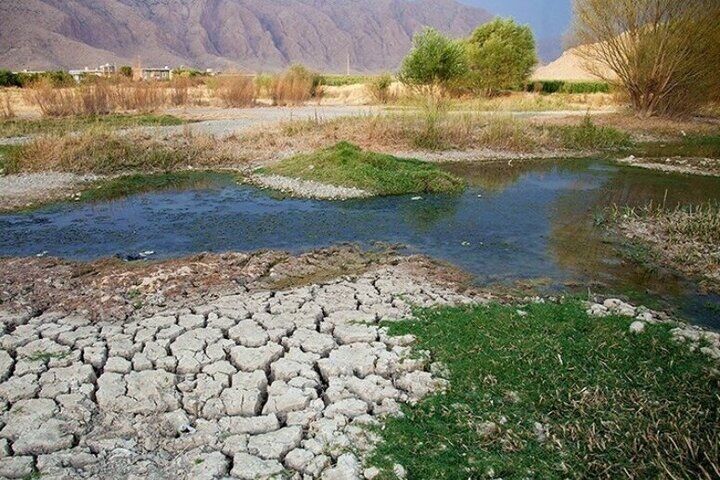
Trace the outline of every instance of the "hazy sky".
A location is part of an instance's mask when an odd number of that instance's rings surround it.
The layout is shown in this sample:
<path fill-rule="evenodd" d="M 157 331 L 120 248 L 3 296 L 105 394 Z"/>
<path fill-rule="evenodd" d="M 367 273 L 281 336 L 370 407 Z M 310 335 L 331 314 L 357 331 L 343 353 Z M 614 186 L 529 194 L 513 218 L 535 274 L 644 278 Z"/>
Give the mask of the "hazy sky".
<path fill-rule="evenodd" d="M 502 16 L 510 16 L 522 23 L 531 25 L 539 41 L 554 39 L 555 49 L 560 50 L 561 46 L 560 38 L 567 32 L 572 18 L 572 0 L 459 0 L 465 3 L 482 7 L 494 14 Z"/>
<path fill-rule="evenodd" d="M 481 7 L 494 14 L 504 17 L 512 17 L 520 23 L 529 24 L 535 33 L 535 37 L 538 42 L 538 49 L 541 59 L 546 62 L 550 62 L 560 56 L 563 50 L 563 42 L 562 38 L 568 31 L 572 17 L 572 0 L 459 0 L 464 3 Z"/>

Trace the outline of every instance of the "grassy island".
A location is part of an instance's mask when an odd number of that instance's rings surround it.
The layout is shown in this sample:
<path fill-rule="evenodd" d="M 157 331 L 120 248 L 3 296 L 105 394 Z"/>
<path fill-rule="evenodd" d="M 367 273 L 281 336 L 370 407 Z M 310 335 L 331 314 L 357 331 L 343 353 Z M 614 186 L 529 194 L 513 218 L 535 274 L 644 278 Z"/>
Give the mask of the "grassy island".
<path fill-rule="evenodd" d="M 263 169 L 260 173 L 315 181 L 337 186 L 358 188 L 379 195 L 397 195 L 419 193 L 453 193 L 461 191 L 465 186 L 463 181 L 435 165 L 414 159 L 399 158 L 389 155 L 366 151 L 348 142 L 341 142 L 336 145 L 313 153 L 297 155 L 271 167 Z"/>

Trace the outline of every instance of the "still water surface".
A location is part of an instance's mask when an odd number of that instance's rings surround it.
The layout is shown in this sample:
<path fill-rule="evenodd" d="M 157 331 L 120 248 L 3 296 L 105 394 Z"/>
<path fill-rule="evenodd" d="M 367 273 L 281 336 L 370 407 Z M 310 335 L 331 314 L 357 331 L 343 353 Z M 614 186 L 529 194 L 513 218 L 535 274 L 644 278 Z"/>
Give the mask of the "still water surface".
<path fill-rule="evenodd" d="M 537 163 L 485 166 L 458 164 L 445 167 L 468 180 L 470 187 L 459 196 L 432 195 L 415 201 L 412 196 L 387 197 L 339 202 L 284 199 L 249 186 L 237 185 L 227 177 L 215 176 L 211 182 L 195 189 L 155 192 L 97 204 L 62 203 L 28 213 L 0 215 L 0 256 L 27 256 L 39 253 L 82 260 L 154 250 L 155 258 L 176 257 L 198 252 L 248 251 L 266 248 L 297 252 L 344 242 L 387 242 L 405 244 L 409 252 L 426 254 L 456 264 L 474 275 L 478 284 L 511 284 L 518 281 L 528 281 L 549 290 L 568 288 L 583 291 L 625 293 L 641 301 L 676 306 L 682 316 L 696 323 L 720 329 L 720 297 L 700 294 L 693 284 L 669 272 L 645 269 L 629 260 L 617 243 L 608 242 L 594 223 L 604 208 L 612 204 L 635 205 L 665 201 L 668 206 L 720 199 L 720 179 L 691 176 L 670 175 L 614 166 L 601 161 L 550 161 Z"/>

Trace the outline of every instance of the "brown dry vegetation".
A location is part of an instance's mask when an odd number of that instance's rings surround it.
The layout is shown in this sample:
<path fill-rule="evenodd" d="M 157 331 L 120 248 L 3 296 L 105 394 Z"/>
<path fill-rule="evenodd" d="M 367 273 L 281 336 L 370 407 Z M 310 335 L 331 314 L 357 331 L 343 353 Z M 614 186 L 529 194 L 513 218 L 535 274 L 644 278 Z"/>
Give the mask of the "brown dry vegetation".
<path fill-rule="evenodd" d="M 10 119 L 15 117 L 15 112 L 10 96 L 7 92 L 2 92 L 0 95 L 0 119 Z"/>
<path fill-rule="evenodd" d="M 13 153 L 9 159 L 8 166 L 10 173 L 51 171 L 81 173 L 110 174 L 128 172 L 165 172 L 191 167 L 233 166 L 242 163 L 238 156 L 233 155 L 219 142 L 212 137 L 188 133 L 165 140 L 157 139 L 141 134 L 120 134 L 104 129 L 92 129 L 82 133 L 60 136 L 53 135 L 39 136 Z"/>
<path fill-rule="evenodd" d="M 187 99 L 186 92 L 183 96 L 184 87 L 180 87 L 174 95 L 169 95 L 165 85 L 153 82 L 126 82 L 114 83 L 101 81 L 70 88 L 56 88 L 50 82 L 41 80 L 30 88 L 22 90 L 25 102 L 39 109 L 43 116 L 60 117 L 90 115 L 102 115 L 120 111 L 127 111 L 150 112 L 177 100 Z"/>
<path fill-rule="evenodd" d="M 426 115 L 415 113 L 396 113 L 380 115 L 348 117 L 327 121 L 305 120 L 285 123 L 276 129 L 257 132 L 243 140 L 247 143 L 272 149 L 303 150 L 325 147 L 341 141 L 348 141 L 368 150 L 388 152 L 404 152 L 416 150 L 488 150 L 539 154 L 555 152 L 559 155 L 565 151 L 592 150 L 618 147 L 625 144 L 626 135 L 611 128 L 600 128 L 591 123 L 585 126 L 583 118 L 576 118 L 573 124 L 558 126 L 546 126 L 507 115 L 490 115 L 466 113 L 445 114 L 429 120 Z M 578 133 L 586 135 L 579 140 L 573 134 Z"/>
<path fill-rule="evenodd" d="M 249 76 L 237 75 L 229 75 L 218 78 L 211 86 L 210 90 L 213 96 L 220 99 L 225 107 L 234 108 L 248 107 L 254 105 L 257 95 L 257 89 L 253 78 Z"/>
<path fill-rule="evenodd" d="M 282 74 L 274 78 L 272 90 L 272 99 L 274 104 L 282 106 L 289 105 L 298 105 L 306 102 L 320 92 L 316 90 L 317 80 L 316 82 L 317 75 L 300 65 L 295 65 Z"/>
<path fill-rule="evenodd" d="M 684 116 L 695 113 L 700 106 L 707 104 L 720 86 L 720 79 L 717 74 L 717 66 L 720 61 L 720 4 L 715 0 L 576 0 L 575 5 L 575 36 L 578 44 L 585 45 L 577 51 L 595 75 L 620 86 L 628 95 L 630 102 L 637 114 L 643 117 L 658 115 Z"/>
<path fill-rule="evenodd" d="M 588 119 L 577 119 L 574 125 L 545 126 L 503 115 L 454 114 L 442 115 L 430 123 L 423 114 L 399 114 L 347 117 L 328 121 L 308 120 L 289 122 L 272 127 L 265 127 L 219 141 L 213 137 L 192 134 L 190 128 L 184 134 L 165 138 L 155 138 L 141 134 L 123 134 L 100 128 L 89 129 L 80 134 L 39 136 L 12 154 L 7 163 L 9 172 L 60 171 L 82 173 L 102 173 L 168 171 L 190 167 L 234 167 L 246 165 L 248 158 L 260 164 L 271 163 L 282 154 L 289 152 L 308 152 L 344 141 L 352 142 L 367 150 L 396 154 L 413 151 L 484 150 L 487 156 L 525 154 L 529 156 L 554 156 L 577 154 L 582 152 L 621 148 L 627 144 L 628 135 L 610 128 L 598 127 Z"/>
<path fill-rule="evenodd" d="M 616 207 L 612 216 L 621 231 L 627 238 L 649 245 L 656 254 L 661 262 L 700 279 L 700 285 L 707 290 L 720 293 L 720 258 L 717 254 L 717 246 L 720 241 L 720 206 L 716 202 L 703 205 L 680 207 L 670 210 L 651 205 L 638 209 Z"/>
<path fill-rule="evenodd" d="M 717 135 L 720 130 L 720 125 L 711 118 L 697 118 L 691 119 L 656 117 L 642 118 L 626 113 L 610 113 L 606 114 L 593 116 L 593 121 L 600 126 L 612 127 L 630 133 L 636 141 L 657 141 L 667 139 L 676 139 L 685 135 Z M 556 125 L 560 126 L 577 124 L 577 116 L 565 116 L 563 117 L 545 117 L 536 119 L 533 123 L 551 126 Z"/>

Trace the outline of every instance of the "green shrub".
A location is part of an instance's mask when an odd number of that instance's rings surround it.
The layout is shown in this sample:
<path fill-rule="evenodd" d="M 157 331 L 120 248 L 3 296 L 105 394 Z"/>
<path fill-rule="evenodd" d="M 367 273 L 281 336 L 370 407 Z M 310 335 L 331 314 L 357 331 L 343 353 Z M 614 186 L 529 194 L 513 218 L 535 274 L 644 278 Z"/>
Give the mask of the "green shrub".
<path fill-rule="evenodd" d="M 29 73 L 21 72 L 17 74 L 21 85 L 24 88 L 40 81 L 46 80 L 50 82 L 53 87 L 67 87 L 76 85 L 74 78 L 66 71 L 57 70 L 59 71 L 53 71 L 37 73 Z"/>
<path fill-rule="evenodd" d="M 515 87 L 523 84 L 530 75 L 537 62 L 537 56 L 535 42 L 532 31 L 529 26 L 521 26 L 511 19 L 498 19 L 478 27 L 465 43 L 465 49 L 468 67 L 467 84 L 474 92 L 490 93 Z"/>
<path fill-rule="evenodd" d="M 580 94 L 603 93 L 610 93 L 611 87 L 609 83 L 603 82 L 576 82 L 553 80 L 544 80 L 525 84 L 525 91 L 539 93 L 545 93 L 549 94 L 556 93 Z"/>
<path fill-rule="evenodd" d="M 393 82 L 393 76 L 387 73 L 373 78 L 367 85 L 367 87 L 374 100 L 380 103 L 386 103 L 390 100 L 391 94 L 390 89 Z"/>
<path fill-rule="evenodd" d="M 597 126 L 588 114 L 584 119 L 580 125 L 551 127 L 551 131 L 557 136 L 562 147 L 567 149 L 576 150 L 604 150 L 622 148 L 626 148 L 632 146 L 631 136 L 614 128 L 610 127 Z"/>
<path fill-rule="evenodd" d="M 444 90 L 453 82 L 463 77 L 467 71 L 467 66 L 463 45 L 446 37 L 435 29 L 429 28 L 415 35 L 413 42 L 413 48 L 403 61 L 398 77 L 403 83 L 417 87 L 430 87 L 434 94 Z"/>
<path fill-rule="evenodd" d="M 18 75 L 8 70 L 0 70 L 0 87 L 20 87 L 21 83 L 20 79 Z"/>

